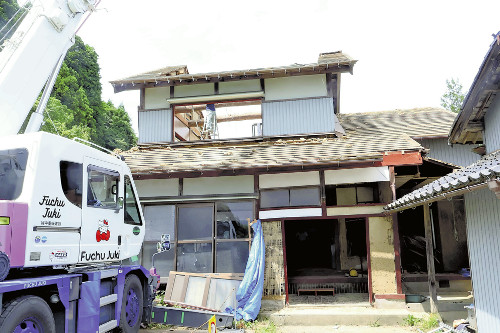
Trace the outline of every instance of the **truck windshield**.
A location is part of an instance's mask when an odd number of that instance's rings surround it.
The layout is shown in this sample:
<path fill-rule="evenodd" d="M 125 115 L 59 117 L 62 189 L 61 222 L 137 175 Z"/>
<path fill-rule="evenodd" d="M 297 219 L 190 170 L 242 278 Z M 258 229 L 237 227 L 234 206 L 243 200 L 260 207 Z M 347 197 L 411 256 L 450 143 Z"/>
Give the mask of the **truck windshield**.
<path fill-rule="evenodd" d="M 22 190 L 26 167 L 28 155 L 27 149 L 19 148 L 20 149 L 0 150 L 0 200 L 14 200 L 21 194 Z"/>

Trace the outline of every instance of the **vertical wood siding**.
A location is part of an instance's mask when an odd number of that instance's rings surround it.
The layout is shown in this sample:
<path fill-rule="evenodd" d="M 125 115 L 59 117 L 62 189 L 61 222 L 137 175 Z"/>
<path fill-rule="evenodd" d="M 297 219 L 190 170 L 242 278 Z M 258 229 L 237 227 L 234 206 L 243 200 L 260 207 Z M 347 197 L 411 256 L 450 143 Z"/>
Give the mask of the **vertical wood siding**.
<path fill-rule="evenodd" d="M 172 138 L 172 120 L 171 109 L 165 109 L 167 110 L 151 111 L 143 111 L 139 112 L 138 118 L 139 130 L 139 134 L 138 143 L 164 142 L 170 142 Z"/>
<path fill-rule="evenodd" d="M 425 139 L 420 141 L 421 145 L 430 150 L 427 156 L 449 163 L 454 164 L 458 166 L 467 166 L 476 162 L 480 157 L 480 155 L 474 153 L 470 150 L 478 145 L 465 145 L 457 144 L 452 146 L 448 145 L 446 138 L 441 138 L 439 139 Z"/>
<path fill-rule="evenodd" d="M 500 98 L 498 94 L 494 102 L 493 102 L 485 115 L 484 122 L 485 126 L 484 139 L 486 146 L 487 153 L 490 153 L 500 149 Z"/>
<path fill-rule="evenodd" d="M 287 101 L 265 102 L 262 105 L 263 131 L 263 136 L 284 135 L 315 133 L 323 133 L 334 132 L 336 124 L 338 126 L 338 121 L 333 108 L 333 102 L 331 98 L 310 98 L 312 99 L 291 100 Z"/>
<path fill-rule="evenodd" d="M 500 282 L 500 200 L 496 198 L 492 191 L 485 189 L 465 195 L 468 244 L 477 319 L 479 332 L 484 333 L 498 333 L 500 325 L 500 299 L 498 293 Z"/>

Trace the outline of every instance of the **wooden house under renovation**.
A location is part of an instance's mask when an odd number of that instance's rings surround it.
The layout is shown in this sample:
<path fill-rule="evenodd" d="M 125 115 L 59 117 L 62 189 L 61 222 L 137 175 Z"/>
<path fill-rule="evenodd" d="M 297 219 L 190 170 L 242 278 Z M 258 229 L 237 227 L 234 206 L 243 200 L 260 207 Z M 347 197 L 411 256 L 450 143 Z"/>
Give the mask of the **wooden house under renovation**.
<path fill-rule="evenodd" d="M 115 92 L 140 89 L 139 124 L 139 146 L 123 154 L 134 175 L 147 222 L 146 240 L 142 253 L 142 262 L 147 268 L 162 233 L 170 235 L 172 249 L 156 257 L 155 264 L 161 275 L 167 277 L 170 271 L 228 273 L 244 273 L 252 235 L 247 221 L 257 218 L 262 221 L 266 250 L 264 297 L 289 301 L 288 296 L 317 289 L 335 289 L 335 293 L 359 293 L 371 301 L 404 301 L 404 293 L 427 287 L 423 216 L 418 209 L 391 215 L 384 214 L 383 207 L 398 198 L 478 158 L 467 146 L 451 147 L 445 142 L 455 114 L 445 110 L 432 108 L 363 113 L 343 114 L 339 110 L 341 74 L 353 72 L 356 61 L 342 52 L 322 53 L 316 63 L 190 75 L 186 66 L 173 66 L 112 82 Z M 436 206 L 434 213 L 437 261 L 436 270 L 441 288 L 470 289 L 470 281 L 457 273 L 468 266 L 463 201 L 458 198 Z"/>

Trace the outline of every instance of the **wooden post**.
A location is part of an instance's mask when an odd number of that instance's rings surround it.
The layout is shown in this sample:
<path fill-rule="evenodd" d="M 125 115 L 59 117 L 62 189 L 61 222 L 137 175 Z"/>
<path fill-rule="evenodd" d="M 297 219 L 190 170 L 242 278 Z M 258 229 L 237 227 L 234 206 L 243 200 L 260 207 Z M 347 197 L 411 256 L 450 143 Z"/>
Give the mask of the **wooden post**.
<path fill-rule="evenodd" d="M 435 271 L 434 261 L 433 242 L 431 223 L 431 215 L 429 204 L 426 203 L 423 205 L 424 217 L 425 236 L 426 242 L 426 251 L 428 274 L 428 282 L 429 286 L 430 298 L 431 313 L 438 313 L 437 300 L 436 284 Z"/>

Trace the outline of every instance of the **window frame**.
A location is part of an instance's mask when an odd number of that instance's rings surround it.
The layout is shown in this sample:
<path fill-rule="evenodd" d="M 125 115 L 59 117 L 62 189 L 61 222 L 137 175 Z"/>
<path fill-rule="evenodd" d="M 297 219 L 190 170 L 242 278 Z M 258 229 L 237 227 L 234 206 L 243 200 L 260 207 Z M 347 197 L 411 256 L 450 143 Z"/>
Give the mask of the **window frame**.
<path fill-rule="evenodd" d="M 369 205 L 380 204 L 379 186 L 377 182 L 367 182 L 363 183 L 344 184 L 334 185 L 325 185 L 325 201 L 329 202 L 328 193 L 335 193 L 335 205 L 327 205 L 327 207 L 349 207 L 363 205 Z M 354 188 L 356 204 L 352 205 L 338 205 L 337 188 Z M 358 188 L 367 187 L 372 188 L 373 192 L 373 202 L 358 202 Z"/>
<path fill-rule="evenodd" d="M 259 190 L 260 206 L 260 210 L 268 210 L 286 208 L 291 208 L 314 207 L 321 207 L 321 185 L 306 185 L 304 186 L 285 187 L 277 188 L 268 188 Z M 318 200 L 317 204 L 297 205 L 291 205 L 291 191 L 295 190 L 299 190 L 302 189 L 318 189 Z M 262 200 L 262 192 L 268 192 L 283 190 L 288 191 L 288 206 L 267 206 L 263 205 Z"/>
<path fill-rule="evenodd" d="M 136 194 L 132 185 L 132 179 L 128 175 L 124 175 L 124 187 L 123 185 L 124 191 L 123 196 L 124 222 L 126 224 L 137 226 L 141 226 L 145 224 L 142 217 L 140 213 L 138 197 Z M 126 198 L 127 192 L 127 179 L 129 183 L 128 185 L 130 188 L 134 200 L 136 211 L 139 221 L 139 223 L 128 221 L 125 219 L 125 215 L 127 212 L 127 206 L 126 202 L 127 202 Z"/>
<path fill-rule="evenodd" d="M 87 167 L 87 190 L 86 207 L 91 208 L 95 208 L 111 210 L 116 210 L 120 208 L 119 201 L 119 193 L 120 177 L 120 173 L 117 171 L 101 167 L 95 165 L 89 164 Z M 91 189 L 91 179 L 90 172 L 95 171 L 103 174 L 109 176 L 116 178 L 116 183 L 113 185 L 116 185 L 116 193 L 114 194 L 115 198 L 115 206 L 96 206 L 89 203 L 89 199 L 88 194 Z M 94 199 L 96 199 L 95 197 L 94 195 Z"/>
<path fill-rule="evenodd" d="M 176 204 L 175 215 L 175 239 L 170 241 L 176 244 L 174 262 L 175 269 L 178 269 L 179 253 L 178 255 L 179 244 L 211 244 L 212 248 L 212 271 L 209 273 L 228 273 L 226 272 L 217 272 L 217 243 L 244 242 L 248 242 L 248 252 L 250 255 L 250 251 L 252 242 L 252 228 L 247 223 L 248 235 L 246 238 L 227 239 L 221 239 L 217 238 L 216 230 L 217 226 L 217 205 L 224 202 L 247 202 L 251 203 L 251 221 L 255 216 L 256 200 L 236 200 L 220 200 L 198 203 Z M 212 209 L 211 213 L 212 223 L 212 237 L 208 240 L 195 239 L 185 240 L 179 240 L 178 238 L 180 221 L 179 220 L 179 209 L 185 207 L 211 207 Z"/>

